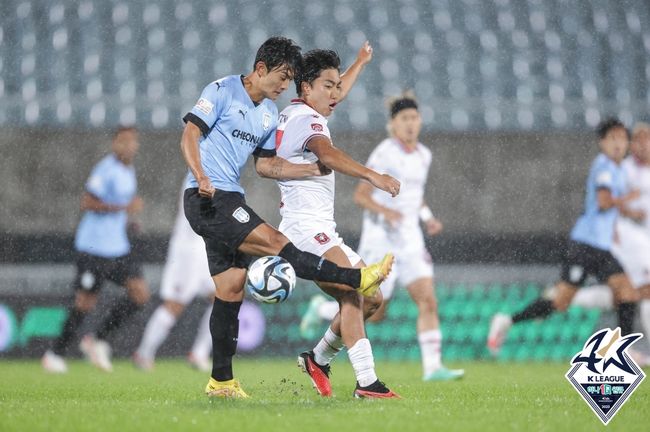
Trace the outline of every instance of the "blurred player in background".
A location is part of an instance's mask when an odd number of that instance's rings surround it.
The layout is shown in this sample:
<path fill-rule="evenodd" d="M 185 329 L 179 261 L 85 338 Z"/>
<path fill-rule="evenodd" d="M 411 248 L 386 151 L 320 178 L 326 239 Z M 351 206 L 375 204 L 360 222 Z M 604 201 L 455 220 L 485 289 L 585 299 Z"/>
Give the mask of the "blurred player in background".
<path fill-rule="evenodd" d="M 63 357 L 67 352 L 77 331 L 86 315 L 95 308 L 99 292 L 106 279 L 126 288 L 127 296 L 114 305 L 96 331 L 95 335 L 86 335 L 81 340 L 80 349 L 93 364 L 104 371 L 112 372 L 111 349 L 106 339 L 109 334 L 143 306 L 148 301 L 150 294 L 139 265 L 131 256 L 131 247 L 127 234 L 128 216 L 141 212 L 143 206 L 141 198 L 136 195 L 137 183 L 133 162 L 139 146 L 137 131 L 133 128 L 122 128 L 117 131 L 112 142 L 112 153 L 102 159 L 93 169 L 86 183 L 81 202 L 81 209 L 84 213 L 77 230 L 75 240 L 75 248 L 77 252 L 77 274 L 73 285 L 76 295 L 61 334 L 42 358 L 42 366 L 49 372 L 63 373 L 68 370 Z"/>
<path fill-rule="evenodd" d="M 423 381 L 433 381 L 458 379 L 464 375 L 464 370 L 452 370 L 445 367 L 441 360 L 442 335 L 438 315 L 438 306 L 435 294 L 433 262 L 426 248 L 421 222 L 428 236 L 434 236 L 442 230 L 442 225 L 424 201 L 424 194 L 432 158 L 430 150 L 418 140 L 422 122 L 417 103 L 412 95 L 405 94 L 391 102 L 389 108 L 390 119 L 387 126 L 390 137 L 382 141 L 372 152 L 367 163 L 368 168 L 391 174 L 402 182 L 401 194 L 393 201 L 366 182 L 360 182 L 355 192 L 355 202 L 364 210 L 363 225 L 359 248 L 360 255 L 366 260 L 373 261 L 377 255 L 388 249 L 394 249 L 396 258 L 395 269 L 381 287 L 384 303 L 369 321 L 379 321 L 383 319 L 396 283 L 405 287 L 418 308 L 417 329 L 423 368 Z"/>
<path fill-rule="evenodd" d="M 214 283 L 210 275 L 203 239 L 192 230 L 184 214 L 181 194 L 180 205 L 170 242 L 167 258 L 163 272 L 160 293 L 163 302 L 153 313 L 146 326 L 139 346 L 133 356 L 134 364 L 142 370 L 153 370 L 156 353 L 189 303 L 197 296 L 211 298 L 214 293 Z M 195 341 L 187 357 L 188 363 L 205 373 L 211 370 L 210 352 L 212 345 L 209 326 L 209 321 L 212 308 L 211 304 L 201 319 Z"/>
<path fill-rule="evenodd" d="M 381 142 L 371 155 L 367 164 L 370 169 L 389 173 L 401 181 L 401 193 L 395 200 L 376 189 L 369 182 L 361 182 L 355 193 L 355 202 L 365 210 L 359 253 L 369 261 L 389 248 L 394 249 L 396 257 L 394 270 L 380 288 L 385 302 L 368 321 L 379 321 L 383 319 L 396 283 L 405 286 L 418 308 L 417 329 L 422 358 L 424 380 L 450 380 L 463 377 L 464 371 L 447 369 L 441 362 L 441 351 L 442 335 L 440 331 L 433 277 L 433 265 L 426 249 L 420 223 L 424 223 L 427 235 L 434 236 L 442 230 L 442 225 L 423 201 L 424 191 L 431 161 L 431 151 L 418 141 L 421 123 L 416 101 L 410 94 L 394 99 L 390 104 L 390 120 L 387 126 L 391 137 Z M 322 320 L 329 319 L 337 313 L 338 305 L 320 296 L 313 297 L 301 323 L 301 334 L 310 339 Z"/>
<path fill-rule="evenodd" d="M 650 336 L 650 125 L 643 123 L 638 123 L 633 130 L 630 146 L 630 154 L 621 164 L 626 176 L 629 191 L 638 191 L 639 197 L 630 201 L 628 205 L 630 209 L 637 210 L 636 219 L 620 215 L 616 223 L 616 236 L 611 249 L 612 254 L 620 263 L 633 284 L 638 290 L 642 299 L 640 303 L 640 319 L 645 335 Z M 594 307 L 606 310 L 611 309 L 615 306 L 611 290 L 606 286 L 598 285 L 580 289 L 572 301 L 572 305 L 576 305 L 584 307 Z M 630 349 L 635 359 L 640 366 L 650 366 L 650 357 Z"/>
<path fill-rule="evenodd" d="M 302 73 L 295 78 L 298 97 L 280 113 L 276 142 L 277 155 L 295 164 L 321 163 L 329 169 L 351 176 L 365 179 L 388 196 L 396 196 L 400 187 L 398 180 L 367 168 L 333 145 L 327 122 L 335 107 L 347 94 L 363 68 L 372 58 L 372 48 L 367 41 L 360 50 L 356 62 L 340 76 L 340 59 L 334 51 L 317 49 L 307 52 L 303 57 Z M 335 298 L 341 307 L 324 336 L 312 351 L 302 352 L 298 358 L 298 364 L 311 379 L 319 394 L 328 397 L 333 394 L 329 379 L 330 362 L 345 345 L 357 380 L 354 396 L 358 398 L 390 398 L 399 397 L 379 380 L 375 372 L 372 350 L 364 328 L 364 298 L 357 292 L 331 283 L 317 282 L 320 288 Z M 329 175 L 293 180 L 278 180 L 281 193 L 280 211 L 282 218 L 279 228 L 299 249 L 325 258 L 341 266 L 364 267 L 362 260 L 338 235 L 334 218 L 335 175 L 332 171 Z M 381 296 L 366 299 L 366 318 L 381 304 Z"/>
<path fill-rule="evenodd" d="M 614 301 L 617 305 L 618 319 L 623 336 L 632 333 L 632 326 L 635 312 L 635 304 L 639 296 L 618 260 L 611 253 L 615 237 L 615 225 L 618 217 L 625 217 L 635 220 L 643 219 L 643 211 L 630 207 L 629 203 L 638 197 L 638 192 L 627 193 L 628 187 L 625 173 L 622 163 L 627 153 L 629 141 L 629 132 L 618 119 L 609 119 L 600 123 L 597 130 L 601 152 L 592 163 L 587 182 L 584 212 L 578 219 L 571 233 L 561 273 L 561 281 L 556 285 L 553 300 L 541 297 L 528 306 L 522 311 L 512 316 L 500 313 L 493 317 L 488 336 L 487 346 L 493 355 L 498 354 L 512 324 L 531 319 L 543 319 L 555 311 L 566 311 L 576 293 L 590 275 L 595 276 L 598 281 L 607 284 L 612 291 Z"/>
<path fill-rule="evenodd" d="M 341 267 L 316 255 L 300 251 L 281 233 L 263 221 L 246 203 L 240 181 L 241 171 L 252 153 L 258 176 L 276 179 L 295 179 L 322 175 L 324 168 L 317 163 L 293 164 L 277 156 L 275 149 L 277 118 L 277 108 L 273 102 L 288 86 L 295 74 L 300 73 L 302 58 L 300 48 L 287 38 L 273 37 L 263 43 L 256 54 L 253 71 L 246 75 L 231 75 L 211 83 L 205 87 L 197 103 L 184 118 L 186 124 L 181 140 L 181 149 L 190 172 L 184 195 L 185 214 L 191 226 L 205 240 L 209 268 L 217 289 L 210 321 L 213 350 L 213 368 L 206 390 L 208 396 L 231 398 L 244 398 L 248 396 L 233 376 L 232 359 L 236 351 L 239 327 L 238 316 L 243 299 L 247 268 L 251 256 L 277 255 L 283 258 L 293 266 L 297 276 L 304 279 L 338 283 L 357 288 L 364 297 L 374 295 L 392 267 L 393 255 L 387 254 L 382 261 L 361 269 Z"/>

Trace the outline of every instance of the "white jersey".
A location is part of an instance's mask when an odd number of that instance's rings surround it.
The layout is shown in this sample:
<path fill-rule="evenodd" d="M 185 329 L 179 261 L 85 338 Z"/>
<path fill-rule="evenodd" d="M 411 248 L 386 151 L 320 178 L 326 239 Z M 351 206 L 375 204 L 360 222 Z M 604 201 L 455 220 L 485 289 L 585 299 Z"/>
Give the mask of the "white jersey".
<path fill-rule="evenodd" d="M 280 113 L 276 139 L 276 151 L 278 156 L 296 164 L 305 164 L 317 162 L 318 158 L 305 147 L 310 138 L 321 135 L 331 140 L 327 123 L 327 119 L 299 99 L 294 101 Z M 280 180 L 278 183 L 281 193 L 280 213 L 283 218 L 298 219 L 310 218 L 334 222 L 335 177 L 333 172 L 324 176 L 317 176 L 296 180 Z"/>
<path fill-rule="evenodd" d="M 373 200 L 383 206 L 397 211 L 402 214 L 402 219 L 397 229 L 409 231 L 414 228 L 419 228 L 419 212 L 423 204 L 424 192 L 432 157 L 429 149 L 419 142 L 414 150 L 406 149 L 397 139 L 388 138 L 381 142 L 371 154 L 366 165 L 375 171 L 390 175 L 401 182 L 400 192 L 394 199 L 390 194 L 375 188 L 372 193 Z M 364 230 L 367 224 L 380 224 L 390 229 L 384 221 L 375 213 L 368 211 L 364 211 Z"/>
<path fill-rule="evenodd" d="M 644 223 L 646 229 L 650 234 L 650 166 L 639 164 L 631 155 L 622 162 L 622 166 L 627 176 L 628 188 L 630 190 L 637 190 L 641 193 L 639 198 L 630 202 L 628 207 L 638 210 L 642 210 L 645 212 L 646 216 Z"/>

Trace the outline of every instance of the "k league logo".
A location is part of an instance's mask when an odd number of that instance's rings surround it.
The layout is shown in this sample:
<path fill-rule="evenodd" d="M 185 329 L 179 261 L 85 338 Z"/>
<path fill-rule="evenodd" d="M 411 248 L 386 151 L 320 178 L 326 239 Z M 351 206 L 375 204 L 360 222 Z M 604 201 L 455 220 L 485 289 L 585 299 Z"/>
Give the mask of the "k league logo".
<path fill-rule="evenodd" d="M 609 422 L 632 394 L 645 377 L 644 373 L 627 353 L 627 349 L 643 335 L 638 332 L 621 337 L 620 328 L 612 330 L 608 328 L 598 331 L 590 337 L 581 351 L 571 361 L 572 367 L 565 376 L 605 425 Z"/>

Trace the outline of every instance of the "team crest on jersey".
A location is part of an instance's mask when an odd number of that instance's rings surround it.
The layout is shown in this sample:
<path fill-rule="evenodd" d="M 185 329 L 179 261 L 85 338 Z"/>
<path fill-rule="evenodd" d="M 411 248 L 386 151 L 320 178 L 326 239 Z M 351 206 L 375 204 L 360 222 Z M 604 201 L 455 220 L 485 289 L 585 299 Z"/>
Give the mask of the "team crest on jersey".
<path fill-rule="evenodd" d="M 610 421 L 644 379 L 645 375 L 632 358 L 627 353 L 628 348 L 635 342 L 642 337 L 642 333 L 634 333 L 621 337 L 620 328 L 612 330 L 607 328 L 598 331 L 591 336 L 585 344 L 581 352 L 577 353 L 571 361 L 572 367 L 565 376 L 568 380 L 605 425 Z"/>
<path fill-rule="evenodd" d="M 241 207 L 238 207 L 232 214 L 232 215 L 235 219 L 241 223 L 246 223 L 250 220 L 250 216 L 246 210 Z"/>
<path fill-rule="evenodd" d="M 264 130 L 268 130 L 271 124 L 271 116 L 269 113 L 265 113 L 263 114 L 263 118 L 262 125 Z"/>
<path fill-rule="evenodd" d="M 329 242 L 330 240 L 330 238 L 324 233 L 318 233 L 318 234 L 314 236 L 314 238 L 319 244 L 323 245 Z"/>
<path fill-rule="evenodd" d="M 317 132 L 322 132 L 323 130 L 323 126 L 320 124 L 316 123 L 312 123 L 311 126 L 312 130 L 316 131 Z"/>
<path fill-rule="evenodd" d="M 204 98 L 200 98 L 197 102 L 195 106 L 197 109 L 207 115 L 211 112 L 214 106 L 211 102 Z"/>

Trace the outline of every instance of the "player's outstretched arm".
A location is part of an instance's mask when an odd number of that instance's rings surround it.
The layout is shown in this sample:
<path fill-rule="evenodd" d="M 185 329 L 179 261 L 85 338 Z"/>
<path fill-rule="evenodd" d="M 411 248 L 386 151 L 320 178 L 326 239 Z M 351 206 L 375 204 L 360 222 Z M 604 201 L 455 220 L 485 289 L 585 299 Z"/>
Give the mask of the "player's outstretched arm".
<path fill-rule="evenodd" d="M 389 175 L 378 173 L 351 158 L 347 153 L 333 146 L 330 140 L 326 137 L 322 135 L 317 135 L 309 140 L 307 144 L 307 148 L 318 157 L 322 164 L 331 169 L 346 175 L 366 180 L 376 187 L 389 193 L 393 196 L 398 195 L 400 188 L 400 182 Z"/>
<path fill-rule="evenodd" d="M 208 177 L 204 173 L 202 167 L 199 146 L 199 139 L 201 135 L 201 130 L 192 122 L 188 120 L 183 132 L 180 145 L 183 156 L 189 168 L 197 181 L 199 188 L 199 194 L 202 196 L 211 197 L 214 195 L 215 189 Z"/>
<path fill-rule="evenodd" d="M 341 91 L 339 99 L 339 102 L 345 98 L 353 86 L 366 64 L 367 64 L 372 60 L 373 49 L 369 42 L 365 41 L 358 53 L 357 59 L 355 61 L 341 76 Z"/>
<path fill-rule="evenodd" d="M 282 180 L 299 179 L 303 178 L 323 175 L 328 173 L 322 166 L 316 163 L 310 164 L 295 164 L 277 156 L 271 157 L 255 157 L 255 167 L 256 171 L 260 177 Z"/>

